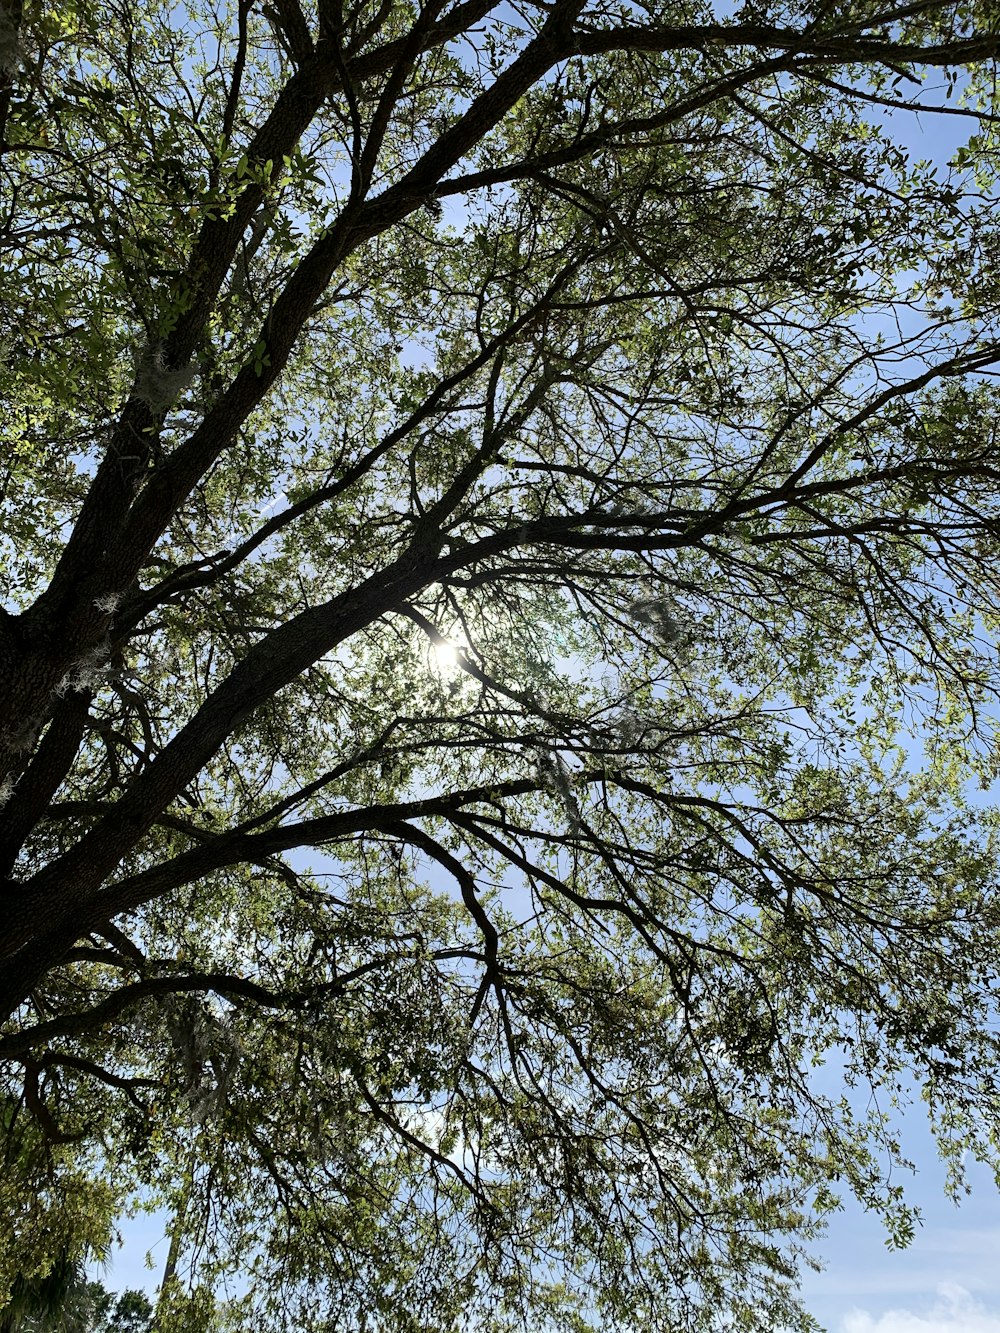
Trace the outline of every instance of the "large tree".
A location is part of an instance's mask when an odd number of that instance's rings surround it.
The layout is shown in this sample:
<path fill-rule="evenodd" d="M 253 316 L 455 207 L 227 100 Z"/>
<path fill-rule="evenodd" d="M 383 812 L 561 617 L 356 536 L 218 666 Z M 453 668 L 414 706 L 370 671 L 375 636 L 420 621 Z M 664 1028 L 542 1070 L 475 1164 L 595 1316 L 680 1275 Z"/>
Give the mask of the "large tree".
<path fill-rule="evenodd" d="M 907 1240 L 893 1102 L 919 1086 L 957 1178 L 966 1147 L 988 1158 L 1000 1123 L 994 998 L 1000 917 L 990 820 L 968 793 L 994 775 L 1000 489 L 993 366 L 1000 355 L 992 95 L 1000 13 L 991 3 L 630 0 L 298 1 L 0 0 L 0 246 L 4 276 L 0 658 L 2 1113 L 0 1288 L 40 1281 L 57 1258 L 104 1245 L 117 1214 L 159 1202 L 171 1208 L 171 1270 L 157 1319 L 191 1327 L 234 1273 L 240 1326 L 354 1329 L 768 1329 L 809 1323 L 794 1301 L 798 1261 L 842 1184 Z M 907 147 L 932 115 L 961 143 L 947 166 Z"/>

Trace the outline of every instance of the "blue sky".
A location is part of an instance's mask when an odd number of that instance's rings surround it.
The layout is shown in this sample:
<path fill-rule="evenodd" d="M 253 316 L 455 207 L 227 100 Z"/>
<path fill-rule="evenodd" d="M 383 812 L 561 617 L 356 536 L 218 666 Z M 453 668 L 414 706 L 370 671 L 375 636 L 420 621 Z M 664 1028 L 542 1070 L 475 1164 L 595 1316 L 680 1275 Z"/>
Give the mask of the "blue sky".
<path fill-rule="evenodd" d="M 918 1170 L 907 1185 L 907 1196 L 921 1211 L 924 1220 L 908 1250 L 891 1252 L 885 1245 L 885 1233 L 879 1222 L 852 1202 L 830 1219 L 828 1236 L 817 1250 L 827 1262 L 822 1274 L 808 1273 L 802 1285 L 806 1306 L 832 1333 L 1000 1333 L 1000 1198 L 991 1169 L 972 1163 L 968 1173 L 971 1193 L 958 1208 L 944 1194 L 944 1173 L 919 1104 L 904 1117 L 904 1143 Z"/>
<path fill-rule="evenodd" d="M 852 1202 L 830 1219 L 829 1232 L 820 1250 L 827 1263 L 823 1273 L 806 1275 L 802 1289 L 807 1307 L 832 1333 L 1000 1333 L 1000 1195 L 991 1169 L 972 1162 L 968 1174 L 972 1192 L 959 1208 L 944 1193 L 944 1169 L 940 1162 L 920 1103 L 904 1116 L 904 1151 L 918 1168 L 906 1191 L 909 1198 L 921 1211 L 924 1221 L 907 1251 L 889 1251 L 880 1223 Z M 913 156 L 943 163 L 976 127 L 972 120 L 926 114 L 917 117 L 895 114 L 887 122 L 895 138 L 908 144 Z M 919 94 L 928 103 L 943 93 L 930 82 Z"/>

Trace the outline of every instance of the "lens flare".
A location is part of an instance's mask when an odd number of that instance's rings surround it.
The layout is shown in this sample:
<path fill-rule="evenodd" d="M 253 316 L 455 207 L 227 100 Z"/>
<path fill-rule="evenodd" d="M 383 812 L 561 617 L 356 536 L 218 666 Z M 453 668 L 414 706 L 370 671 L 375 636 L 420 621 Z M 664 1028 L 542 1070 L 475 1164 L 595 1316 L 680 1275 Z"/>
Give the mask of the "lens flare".
<path fill-rule="evenodd" d="M 447 672 L 453 671 L 458 665 L 461 645 L 449 639 L 445 639 L 433 644 L 431 650 L 435 664 L 440 671 Z"/>

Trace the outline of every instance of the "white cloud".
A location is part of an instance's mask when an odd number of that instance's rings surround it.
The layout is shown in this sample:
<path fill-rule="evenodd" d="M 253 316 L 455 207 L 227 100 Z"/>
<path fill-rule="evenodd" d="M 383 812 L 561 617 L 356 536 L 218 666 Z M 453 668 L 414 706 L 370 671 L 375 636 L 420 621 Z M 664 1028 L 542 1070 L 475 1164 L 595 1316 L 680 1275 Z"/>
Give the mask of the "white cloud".
<path fill-rule="evenodd" d="M 891 1309 L 876 1318 L 866 1311 L 854 1308 L 841 1322 L 841 1333 L 1000 1333 L 1000 1312 L 991 1311 L 974 1299 L 965 1288 L 951 1283 L 941 1283 L 937 1289 L 938 1298 L 933 1306 L 920 1312 L 908 1309 Z"/>

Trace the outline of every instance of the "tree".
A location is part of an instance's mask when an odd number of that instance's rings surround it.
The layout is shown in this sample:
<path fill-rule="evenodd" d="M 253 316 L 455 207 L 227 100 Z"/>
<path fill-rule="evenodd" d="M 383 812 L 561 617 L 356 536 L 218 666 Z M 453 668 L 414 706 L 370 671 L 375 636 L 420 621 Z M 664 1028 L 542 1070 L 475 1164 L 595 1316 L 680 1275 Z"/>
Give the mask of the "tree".
<path fill-rule="evenodd" d="M 989 4 L 610 3 L 598 0 L 224 4 L 3 0 L 0 9 L 3 320 L 4 609 L 0 613 L 4 1138 L 0 1286 L 44 1276 L 55 1256 L 105 1244 L 116 1214 L 157 1200 L 172 1208 L 177 1309 L 158 1322 L 196 1322 L 227 1274 L 243 1275 L 227 1309 L 242 1327 L 406 1329 L 809 1327 L 795 1299 L 796 1271 L 841 1182 L 906 1241 L 914 1222 L 900 1191 L 893 1103 L 919 1085 L 960 1189 L 963 1150 L 991 1158 L 998 1125 L 994 1008 L 999 906 L 991 819 L 967 794 L 995 775 L 998 342 L 993 83 L 998 14 Z M 919 110 L 970 136 L 945 169 L 905 149 Z"/>
<path fill-rule="evenodd" d="M 0 1328 L 5 1333 L 21 1333 L 21 1329 L 64 1329 L 83 1333 L 89 1321 L 93 1299 L 83 1268 L 64 1248 L 56 1255 L 47 1272 L 29 1279 L 20 1277 L 12 1284 L 9 1298 L 0 1314 Z"/>
<path fill-rule="evenodd" d="M 0 1327 L 7 1333 L 152 1333 L 153 1307 L 145 1293 L 137 1290 L 126 1290 L 119 1294 L 107 1291 L 101 1282 L 87 1278 L 83 1265 L 73 1260 L 65 1250 L 59 1254 L 45 1277 L 31 1281 L 22 1280 L 15 1282 L 11 1300 L 0 1315 Z"/>

